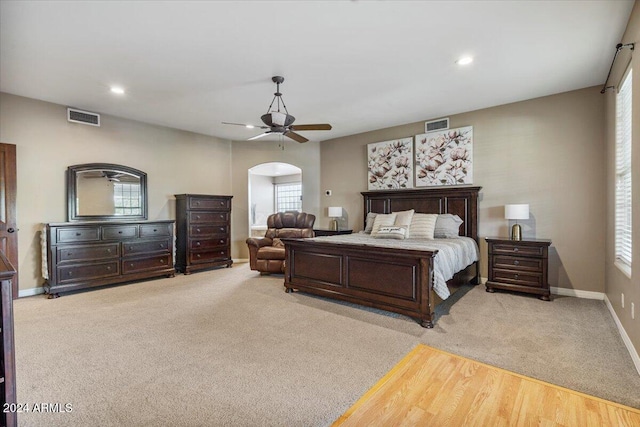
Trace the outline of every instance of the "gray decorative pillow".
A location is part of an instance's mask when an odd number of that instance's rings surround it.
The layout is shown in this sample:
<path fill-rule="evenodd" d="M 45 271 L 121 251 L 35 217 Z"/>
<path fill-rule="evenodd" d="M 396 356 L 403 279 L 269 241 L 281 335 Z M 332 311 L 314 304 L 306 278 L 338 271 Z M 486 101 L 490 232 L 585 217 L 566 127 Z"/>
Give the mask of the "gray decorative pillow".
<path fill-rule="evenodd" d="M 373 227 L 374 222 L 377 215 L 377 213 L 371 212 L 367 213 L 366 222 L 364 233 L 369 234 L 371 234 Z"/>
<path fill-rule="evenodd" d="M 458 238 L 460 226 L 464 221 L 457 215 L 449 214 L 439 214 L 436 222 L 434 232 L 434 238 Z"/>

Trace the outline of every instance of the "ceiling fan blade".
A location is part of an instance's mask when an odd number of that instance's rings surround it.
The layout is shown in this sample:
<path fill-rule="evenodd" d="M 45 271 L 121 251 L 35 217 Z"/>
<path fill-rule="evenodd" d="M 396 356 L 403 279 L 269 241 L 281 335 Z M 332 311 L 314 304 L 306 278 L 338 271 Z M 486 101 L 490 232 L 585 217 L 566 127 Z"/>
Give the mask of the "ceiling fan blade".
<path fill-rule="evenodd" d="M 260 134 L 250 138 L 247 140 L 255 140 L 271 134 L 271 132 L 266 132 L 261 134 Z"/>
<path fill-rule="evenodd" d="M 290 129 L 297 131 L 323 130 L 331 130 L 333 127 L 329 124 L 302 124 L 300 125 L 294 125 L 290 126 Z"/>
<path fill-rule="evenodd" d="M 248 128 L 254 128 L 267 129 L 270 127 L 264 126 L 260 126 L 247 124 L 228 122 L 222 122 L 222 124 L 235 125 L 242 126 Z"/>
<path fill-rule="evenodd" d="M 286 132 L 285 131 L 284 135 L 300 143 L 303 143 L 309 141 L 309 140 L 301 135 L 298 134 L 290 131 Z"/>

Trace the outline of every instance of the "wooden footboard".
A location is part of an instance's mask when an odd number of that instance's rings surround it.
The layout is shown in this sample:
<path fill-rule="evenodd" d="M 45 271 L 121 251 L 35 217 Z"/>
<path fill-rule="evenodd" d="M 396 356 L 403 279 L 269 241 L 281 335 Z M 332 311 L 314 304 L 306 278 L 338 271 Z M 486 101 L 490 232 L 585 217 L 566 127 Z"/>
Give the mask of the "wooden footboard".
<path fill-rule="evenodd" d="M 312 241 L 305 239 L 285 239 L 286 253 L 285 287 L 288 293 L 295 289 L 314 294 L 395 312 L 415 318 L 424 327 L 433 328 L 433 311 L 436 301 L 436 296 L 433 290 L 433 259 L 437 251 L 401 250 L 390 248 L 368 247 Z"/>

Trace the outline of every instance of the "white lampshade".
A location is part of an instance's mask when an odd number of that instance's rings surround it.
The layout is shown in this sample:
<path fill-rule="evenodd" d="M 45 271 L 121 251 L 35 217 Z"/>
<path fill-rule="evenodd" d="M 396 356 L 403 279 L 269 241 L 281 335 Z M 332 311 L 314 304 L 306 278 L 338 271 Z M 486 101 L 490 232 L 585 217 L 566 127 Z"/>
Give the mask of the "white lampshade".
<path fill-rule="evenodd" d="M 342 207 L 329 207 L 328 210 L 328 216 L 331 217 L 341 217 L 342 215 Z"/>
<path fill-rule="evenodd" d="M 505 219 L 521 220 L 525 219 L 529 219 L 529 204 L 509 204 L 505 206 Z"/>

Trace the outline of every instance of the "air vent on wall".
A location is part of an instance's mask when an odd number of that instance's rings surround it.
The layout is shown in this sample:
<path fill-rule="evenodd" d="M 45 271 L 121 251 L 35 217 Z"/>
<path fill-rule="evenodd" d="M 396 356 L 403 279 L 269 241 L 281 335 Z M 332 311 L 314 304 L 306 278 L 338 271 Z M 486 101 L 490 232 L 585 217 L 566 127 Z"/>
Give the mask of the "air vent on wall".
<path fill-rule="evenodd" d="M 100 126 L 100 115 L 96 113 L 89 112 L 71 108 L 67 108 L 67 117 L 69 122 L 79 123 L 84 124 L 95 126 Z"/>
<path fill-rule="evenodd" d="M 440 119 L 432 121 L 425 122 L 425 132 L 431 132 L 441 130 L 445 130 L 449 128 L 449 118 L 443 118 L 445 119 Z"/>

